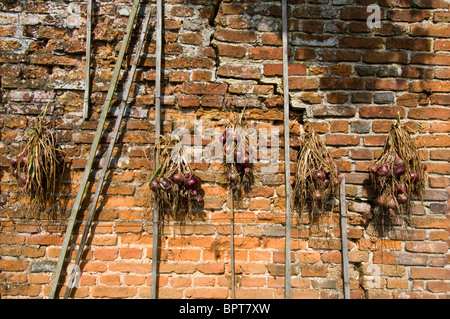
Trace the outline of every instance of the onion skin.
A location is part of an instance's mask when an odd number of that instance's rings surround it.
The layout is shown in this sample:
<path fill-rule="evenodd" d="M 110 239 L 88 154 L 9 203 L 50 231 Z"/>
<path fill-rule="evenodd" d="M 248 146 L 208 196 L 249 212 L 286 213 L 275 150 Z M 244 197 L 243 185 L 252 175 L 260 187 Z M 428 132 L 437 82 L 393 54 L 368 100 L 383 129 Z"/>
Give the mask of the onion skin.
<path fill-rule="evenodd" d="M 313 195 L 313 199 L 316 201 L 321 201 L 323 197 L 321 193 L 318 191 L 316 191 Z"/>
<path fill-rule="evenodd" d="M 194 176 L 193 176 L 189 178 L 185 181 L 185 187 L 188 189 L 194 189 L 198 187 L 199 185 L 199 180 Z"/>
<path fill-rule="evenodd" d="M 404 194 L 399 194 L 397 197 L 398 202 L 401 203 L 406 203 L 408 201 L 408 197 Z"/>
<path fill-rule="evenodd" d="M 402 158 L 398 157 L 397 157 L 394 162 L 394 166 L 400 167 L 404 167 L 404 163 L 405 164 Z"/>
<path fill-rule="evenodd" d="M 160 181 L 160 185 L 165 189 L 167 189 L 171 187 L 172 186 L 172 182 L 168 179 L 166 178 L 162 178 Z"/>
<path fill-rule="evenodd" d="M 390 170 L 388 164 L 385 164 L 381 165 L 381 166 L 377 168 L 377 172 L 378 176 L 386 176 L 390 174 Z"/>
<path fill-rule="evenodd" d="M 177 173 L 175 174 L 171 177 L 172 181 L 173 181 L 179 185 L 180 185 L 184 184 L 185 180 L 184 176 L 180 173 Z"/>
<path fill-rule="evenodd" d="M 411 180 L 415 183 L 417 183 L 418 182 L 420 178 L 418 174 L 414 172 L 413 171 L 410 175 Z"/>
<path fill-rule="evenodd" d="M 316 170 L 318 171 L 314 171 L 313 176 L 316 180 L 324 180 L 326 177 L 325 173 L 322 171 Z"/>
<path fill-rule="evenodd" d="M 159 185 L 159 181 L 158 179 L 154 179 L 150 182 L 149 186 L 152 191 L 156 191 L 158 189 Z"/>
<path fill-rule="evenodd" d="M 233 182 L 235 182 L 238 178 L 238 174 L 234 173 L 229 173 L 227 176 L 228 181 Z"/>
<path fill-rule="evenodd" d="M 395 200 L 391 197 L 393 196 L 389 196 L 386 200 L 385 205 L 386 208 L 391 209 L 396 209 L 396 205 Z"/>
<path fill-rule="evenodd" d="M 13 157 L 8 161 L 10 161 L 10 165 L 13 167 L 16 167 L 17 165 L 17 158 Z"/>
<path fill-rule="evenodd" d="M 393 171 L 394 175 L 399 176 L 403 175 L 406 171 L 404 167 L 402 166 L 395 166 L 393 169 Z"/>
<path fill-rule="evenodd" d="M 396 190 L 397 194 L 403 194 L 407 192 L 407 186 L 405 184 L 401 183 L 396 185 Z"/>
<path fill-rule="evenodd" d="M 240 163 L 243 167 L 247 167 L 250 166 L 251 162 L 250 164 L 250 156 L 246 154 L 246 155 L 243 156 L 241 161 L 243 162 L 241 163 Z"/>

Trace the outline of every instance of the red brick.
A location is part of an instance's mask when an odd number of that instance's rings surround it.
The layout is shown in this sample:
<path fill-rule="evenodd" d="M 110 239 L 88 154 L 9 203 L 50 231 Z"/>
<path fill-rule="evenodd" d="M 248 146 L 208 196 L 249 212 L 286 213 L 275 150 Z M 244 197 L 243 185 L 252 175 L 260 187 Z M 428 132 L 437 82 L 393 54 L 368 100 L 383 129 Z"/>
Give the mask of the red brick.
<path fill-rule="evenodd" d="M 429 19 L 431 17 L 432 11 L 428 10 L 408 9 L 394 9 L 392 10 L 388 10 L 387 13 L 387 17 L 389 20 L 401 22 L 421 22 L 421 21 Z"/>
<path fill-rule="evenodd" d="M 413 53 L 411 57 L 411 63 L 417 64 L 436 65 L 450 65 L 450 55 L 433 53 Z M 429 49 L 424 49 L 427 50 Z"/>
<path fill-rule="evenodd" d="M 387 39 L 386 40 L 386 48 L 389 49 L 405 49 L 409 50 L 428 51 L 431 49 L 432 41 L 429 39 L 406 38 L 389 38 Z M 413 62 L 411 61 L 411 63 L 415 63 Z"/>
<path fill-rule="evenodd" d="M 282 49 L 277 47 L 250 47 L 248 51 L 250 60 L 251 59 L 262 60 L 282 60 Z"/>
<path fill-rule="evenodd" d="M 401 107 L 379 106 L 364 106 L 366 107 L 361 107 L 359 111 L 360 117 L 365 118 L 392 118 L 392 119 L 397 117 L 397 114 L 400 114 L 400 118 L 404 116 L 404 109 Z"/>
<path fill-rule="evenodd" d="M 332 134 L 334 135 L 327 135 L 326 139 L 326 143 L 327 145 L 340 146 L 354 146 L 359 145 L 360 141 L 360 140 L 359 136 L 353 135 L 352 135 Z"/>
<path fill-rule="evenodd" d="M 264 75 L 267 76 L 282 76 L 283 74 L 283 65 L 280 63 L 266 63 L 268 64 L 264 64 Z M 306 75 L 306 65 L 302 64 L 290 64 L 289 63 L 288 68 L 289 75 Z"/>
<path fill-rule="evenodd" d="M 230 57 L 243 58 L 247 52 L 247 48 L 243 46 L 229 44 L 223 43 L 217 43 L 216 45 L 217 47 L 219 56 L 226 56 Z"/>
<path fill-rule="evenodd" d="M 182 91 L 183 93 L 192 94 L 197 94 L 218 95 L 222 95 L 226 93 L 227 89 L 227 85 L 225 84 L 203 83 L 195 83 L 185 82 L 182 87 Z"/>
<path fill-rule="evenodd" d="M 217 75 L 224 77 L 234 77 L 246 79 L 257 79 L 261 78 L 261 69 L 257 66 L 249 66 L 245 65 L 241 66 L 232 64 L 226 64 L 228 65 L 223 65 L 219 66 L 217 71 Z"/>
<path fill-rule="evenodd" d="M 411 26 L 411 35 L 416 36 L 439 37 L 446 38 L 450 37 L 450 28 L 446 25 L 432 25 L 418 24 L 414 24 L 412 25 Z"/>
<path fill-rule="evenodd" d="M 386 79 L 372 78 L 368 78 L 365 83 L 366 89 L 373 90 L 407 90 L 408 86 L 408 82 L 406 80 L 396 79 Z"/>
<path fill-rule="evenodd" d="M 255 43 L 257 39 L 257 37 L 255 33 L 251 31 L 241 30 L 232 30 L 219 28 L 215 31 L 214 35 L 217 40 L 235 43 Z"/>
<path fill-rule="evenodd" d="M 395 63 L 406 64 L 408 61 L 407 53 L 405 52 L 393 51 L 385 51 L 381 52 L 373 51 L 368 51 L 364 54 L 363 59 L 363 61 L 367 63 Z"/>
<path fill-rule="evenodd" d="M 426 107 L 422 108 L 414 108 L 408 111 L 408 118 L 417 119 L 428 119 L 449 120 L 450 118 L 450 109 L 446 108 L 429 107 Z"/>
<path fill-rule="evenodd" d="M 337 78 L 325 77 L 321 77 L 320 80 L 320 88 L 322 89 L 341 90 L 356 90 L 363 89 L 364 85 L 364 83 L 363 79 L 357 78 Z"/>
<path fill-rule="evenodd" d="M 289 88 L 292 90 L 310 90 L 317 89 L 319 86 L 319 82 L 317 78 L 307 77 L 290 77 L 289 80 Z"/>

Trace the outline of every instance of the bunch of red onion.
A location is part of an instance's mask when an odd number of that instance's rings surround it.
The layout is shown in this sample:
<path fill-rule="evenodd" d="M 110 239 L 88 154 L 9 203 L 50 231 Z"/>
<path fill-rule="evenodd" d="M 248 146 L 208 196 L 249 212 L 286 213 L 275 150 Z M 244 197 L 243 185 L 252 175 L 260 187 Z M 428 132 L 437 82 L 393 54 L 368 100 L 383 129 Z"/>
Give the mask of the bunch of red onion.
<path fill-rule="evenodd" d="M 415 172 L 408 173 L 404 160 L 399 156 L 395 154 L 395 159 L 390 163 L 385 162 L 381 164 L 371 166 L 369 169 L 373 183 L 380 190 L 380 194 L 376 200 L 376 204 L 381 208 L 387 210 L 390 216 L 394 216 L 399 210 L 401 205 L 408 203 L 411 197 L 412 191 L 419 182 L 420 178 L 419 174 Z M 427 168 L 424 165 L 424 170 Z"/>
<path fill-rule="evenodd" d="M 172 194 L 176 192 L 184 198 L 188 198 L 193 201 L 198 203 L 202 201 L 202 196 L 199 191 L 201 186 L 202 181 L 200 177 L 195 175 L 191 172 L 184 174 L 177 172 L 169 177 L 165 177 L 155 178 L 149 182 L 149 186 L 152 191 L 157 193 L 162 192 L 168 194 Z"/>
<path fill-rule="evenodd" d="M 333 177 L 331 173 L 327 170 L 323 170 L 319 169 L 312 172 L 312 179 L 315 185 L 315 190 L 312 195 L 312 199 L 316 201 L 322 201 L 325 197 L 323 193 L 328 193 L 328 189 L 332 186 L 338 187 L 341 182 L 342 176 L 340 173 L 340 170 L 336 165 L 335 170 L 335 175 L 338 177 Z"/>
<path fill-rule="evenodd" d="M 223 143 L 224 157 L 227 168 L 227 173 L 226 177 L 228 182 L 234 191 L 240 190 L 241 186 L 247 186 L 251 183 L 252 163 L 250 152 L 248 146 L 246 134 L 238 134 L 238 132 L 231 127 L 226 129 L 220 137 L 220 142 Z"/>

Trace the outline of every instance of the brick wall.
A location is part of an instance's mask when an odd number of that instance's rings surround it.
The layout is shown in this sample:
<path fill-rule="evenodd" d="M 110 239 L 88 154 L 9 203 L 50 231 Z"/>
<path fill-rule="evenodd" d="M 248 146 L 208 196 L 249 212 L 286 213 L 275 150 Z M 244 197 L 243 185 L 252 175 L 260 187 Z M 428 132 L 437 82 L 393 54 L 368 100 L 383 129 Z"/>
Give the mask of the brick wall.
<path fill-rule="evenodd" d="M 301 123 L 312 122 L 346 177 L 351 298 L 447 298 L 449 290 L 448 254 L 450 150 L 449 125 L 450 32 L 448 2 L 441 0 L 289 0 L 289 81 L 291 104 L 292 168 L 299 148 L 295 141 Z M 131 4 L 130 0 L 96 0 L 93 30 L 91 116 L 86 122 L 82 118 L 84 79 L 86 3 L 82 1 L 21 1 L 0 1 L 0 75 L 1 79 L 0 140 L 1 195 L 4 201 L 0 214 L 0 278 L 2 298 L 47 298 L 62 243 L 69 212 L 79 186 L 125 29 Z M 184 125 L 195 131 L 194 120 L 201 120 L 205 127 L 217 128 L 247 105 L 246 116 L 256 129 L 279 129 L 282 147 L 283 131 L 281 1 L 225 0 L 164 0 L 163 111 L 164 133 Z M 152 243 L 152 206 L 146 184 L 153 170 L 146 157 L 154 140 L 155 41 L 154 18 L 132 91 L 134 97 L 124 123 L 83 258 L 79 288 L 73 291 L 74 298 L 150 298 Z M 229 193 L 221 175 L 223 165 L 202 161 L 191 166 L 203 180 L 204 206 L 189 220 L 168 220 L 162 229 L 158 289 L 158 298 L 230 298 L 230 206 Z M 253 188 L 236 203 L 235 220 L 236 298 L 284 298 L 285 216 L 284 154 L 281 146 L 278 172 L 257 176 Z M 421 157 L 428 167 L 427 187 L 423 206 L 415 201 L 410 217 L 395 222 L 385 234 L 369 219 L 374 207 L 374 195 L 368 180 L 368 167 L 380 153 L 388 132 L 397 114 L 416 131 Z M 18 153 L 21 138 L 45 105 L 50 102 L 51 114 L 57 120 L 60 146 L 66 151 L 68 166 L 63 179 L 65 185 L 57 218 L 33 218 L 28 213 L 27 205 L 10 176 L 8 158 Z M 292 222 L 292 298 L 343 298 L 343 290 L 339 214 L 338 210 L 313 216 L 306 212 L 294 212 Z M 105 133 L 79 218 L 85 219 L 110 134 Z M 372 29 L 367 26 L 367 6 L 374 3 L 380 6 L 381 27 Z M 76 225 L 73 242 L 79 242 L 84 227 L 81 222 Z M 127 61 L 129 66 L 136 39 L 132 40 Z M 111 133 L 114 121 L 110 116 L 105 127 Z"/>

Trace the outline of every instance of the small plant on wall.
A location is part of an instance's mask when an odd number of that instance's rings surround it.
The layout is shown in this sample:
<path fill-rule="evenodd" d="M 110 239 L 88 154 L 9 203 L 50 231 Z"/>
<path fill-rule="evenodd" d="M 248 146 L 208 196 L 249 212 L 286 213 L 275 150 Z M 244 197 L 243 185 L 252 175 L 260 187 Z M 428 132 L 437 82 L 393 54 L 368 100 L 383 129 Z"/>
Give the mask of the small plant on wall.
<path fill-rule="evenodd" d="M 39 116 L 33 126 L 27 130 L 24 139 L 26 142 L 17 156 L 10 158 L 11 174 L 16 180 L 20 192 L 28 196 L 30 200 L 30 210 L 41 213 L 48 208 L 54 208 L 57 198 L 58 180 L 62 174 L 64 169 L 64 156 L 62 150 L 58 147 L 56 139 L 56 131 L 51 128 L 50 121 L 46 120 L 48 105 Z"/>
<path fill-rule="evenodd" d="M 396 216 L 406 214 L 410 211 L 411 203 L 414 197 L 418 197 L 422 201 L 425 188 L 425 174 L 426 166 L 422 163 L 417 149 L 407 127 L 398 120 L 392 126 L 389 133 L 381 154 L 369 169 L 372 184 L 377 194 L 376 201 L 378 212 L 392 219 Z"/>
<path fill-rule="evenodd" d="M 201 178 L 195 175 L 190 166 L 182 143 L 174 139 L 170 136 L 161 136 L 151 153 L 157 156 L 159 165 L 153 173 L 148 183 L 149 188 L 154 194 L 155 198 L 160 214 L 164 216 L 169 213 L 175 218 L 179 212 L 183 209 L 191 213 L 193 206 L 201 203 L 203 199 L 201 188 Z"/>
<path fill-rule="evenodd" d="M 229 186 L 233 192 L 240 193 L 242 189 L 248 190 L 253 183 L 254 178 L 253 171 L 253 164 L 254 160 L 253 155 L 253 150 L 250 146 L 249 128 L 248 123 L 244 116 L 245 106 L 240 115 L 229 121 L 231 122 L 226 127 L 220 139 L 223 144 L 223 149 L 226 179 Z"/>
<path fill-rule="evenodd" d="M 304 126 L 304 135 L 300 150 L 296 164 L 295 177 L 293 185 L 293 198 L 295 207 L 301 211 L 310 203 L 312 211 L 323 211 L 324 207 L 328 200 L 338 198 L 339 194 L 339 186 L 341 182 L 342 176 L 338 167 L 330 155 L 325 145 L 314 130 L 313 124 L 309 123 Z"/>

